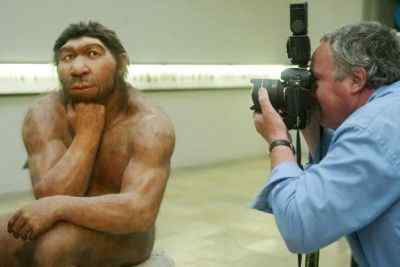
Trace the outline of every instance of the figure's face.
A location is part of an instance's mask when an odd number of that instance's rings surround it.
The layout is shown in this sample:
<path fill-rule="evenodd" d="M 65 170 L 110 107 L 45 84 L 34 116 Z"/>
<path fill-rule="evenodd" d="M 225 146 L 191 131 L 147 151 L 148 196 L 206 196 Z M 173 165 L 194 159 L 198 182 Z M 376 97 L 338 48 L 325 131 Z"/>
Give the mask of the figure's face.
<path fill-rule="evenodd" d="M 340 125 L 352 111 L 350 88 L 351 84 L 351 77 L 348 76 L 341 80 L 335 79 L 335 68 L 330 47 L 328 43 L 322 42 L 316 50 L 313 56 L 311 69 L 316 80 L 316 96 L 321 108 L 321 124 L 326 127 L 335 129 L 340 126 Z"/>
<path fill-rule="evenodd" d="M 71 39 L 62 46 L 59 53 L 59 62 L 57 68 L 59 79 L 63 88 L 64 94 L 73 101 L 100 101 L 107 97 L 114 90 L 117 70 L 117 63 L 114 57 L 111 53 L 99 39 L 88 37 L 82 37 L 77 39 Z"/>

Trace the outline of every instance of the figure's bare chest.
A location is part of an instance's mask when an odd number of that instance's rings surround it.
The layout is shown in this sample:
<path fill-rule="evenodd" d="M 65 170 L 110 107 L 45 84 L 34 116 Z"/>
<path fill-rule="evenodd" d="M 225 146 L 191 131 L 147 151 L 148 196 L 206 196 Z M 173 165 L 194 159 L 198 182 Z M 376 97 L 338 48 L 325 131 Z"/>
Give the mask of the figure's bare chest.
<path fill-rule="evenodd" d="M 92 173 L 91 182 L 91 186 L 99 187 L 108 192 L 119 192 L 121 187 L 122 178 L 126 167 L 131 157 L 132 152 L 129 146 L 129 142 L 126 131 L 116 130 L 104 134 L 98 150 Z"/>

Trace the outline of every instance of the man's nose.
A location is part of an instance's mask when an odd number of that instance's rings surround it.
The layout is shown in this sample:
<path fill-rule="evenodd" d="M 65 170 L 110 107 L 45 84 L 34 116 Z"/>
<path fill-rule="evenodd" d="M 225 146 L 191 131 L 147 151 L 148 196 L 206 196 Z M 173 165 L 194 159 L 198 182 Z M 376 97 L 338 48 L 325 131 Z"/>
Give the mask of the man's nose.
<path fill-rule="evenodd" d="M 73 61 L 71 67 L 71 74 L 72 76 L 76 76 L 78 77 L 83 76 L 89 73 L 90 72 L 90 68 L 89 68 L 85 59 L 80 56 L 77 56 Z"/>

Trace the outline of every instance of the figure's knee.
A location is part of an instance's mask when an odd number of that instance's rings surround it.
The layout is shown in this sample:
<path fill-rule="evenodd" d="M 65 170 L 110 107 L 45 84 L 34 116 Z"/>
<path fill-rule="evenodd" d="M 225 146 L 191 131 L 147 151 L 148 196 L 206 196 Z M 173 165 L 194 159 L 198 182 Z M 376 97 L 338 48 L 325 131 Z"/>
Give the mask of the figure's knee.
<path fill-rule="evenodd" d="M 35 242 L 35 247 L 33 255 L 34 265 L 36 267 L 43 267 L 74 266 L 74 262 L 77 258 L 80 252 L 80 248 L 79 244 L 80 240 L 80 231 L 79 227 L 65 223 L 60 223 L 48 232 L 39 237 Z"/>

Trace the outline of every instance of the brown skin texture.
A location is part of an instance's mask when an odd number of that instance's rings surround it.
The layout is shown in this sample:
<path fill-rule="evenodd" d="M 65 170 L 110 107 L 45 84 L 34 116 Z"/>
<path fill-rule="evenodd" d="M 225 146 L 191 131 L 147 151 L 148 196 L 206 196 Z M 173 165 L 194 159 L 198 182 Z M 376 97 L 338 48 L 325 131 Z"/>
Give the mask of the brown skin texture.
<path fill-rule="evenodd" d="M 23 138 L 28 155 L 29 166 L 34 194 L 37 200 L 17 211 L 0 222 L 0 261 L 10 266 L 121 266 L 140 263 L 149 257 L 154 243 L 154 226 L 170 172 L 170 163 L 175 141 L 173 125 L 166 115 L 147 101 L 133 88 L 121 89 L 117 80 L 119 62 L 124 62 L 124 56 L 118 61 L 97 38 L 84 37 L 69 41 L 62 47 L 58 72 L 64 91 L 47 95 L 28 111 L 23 126 Z"/>

